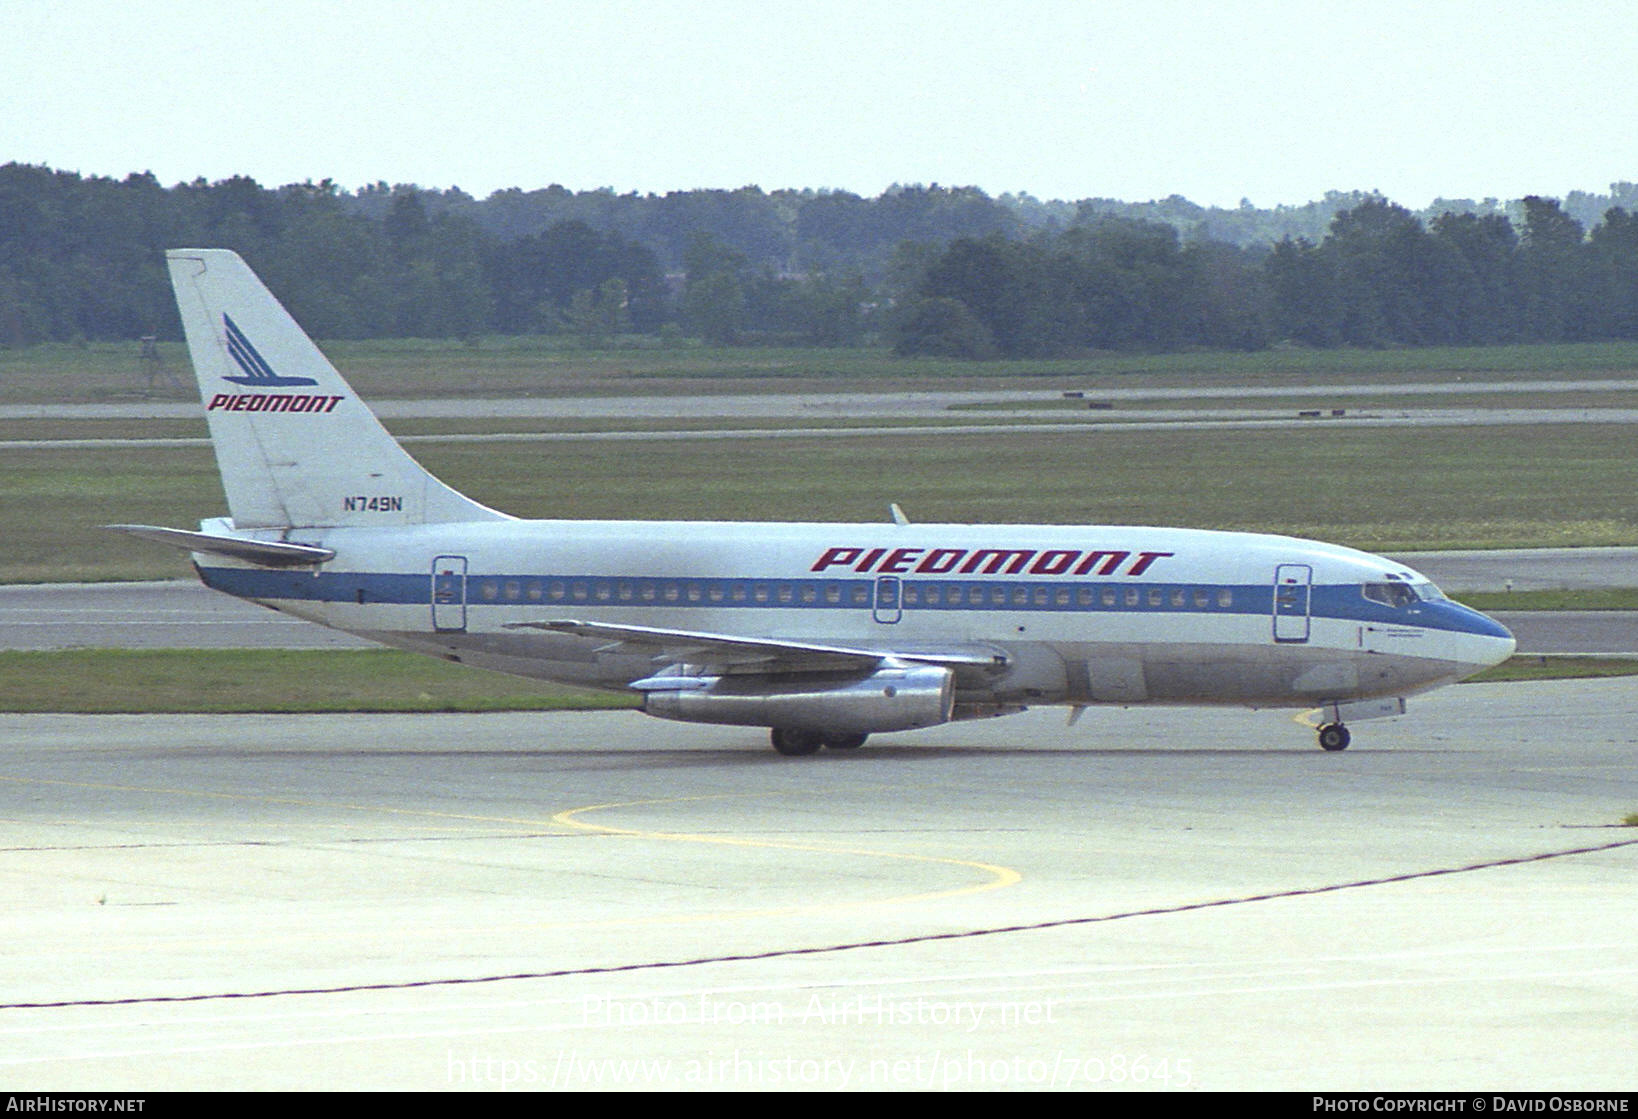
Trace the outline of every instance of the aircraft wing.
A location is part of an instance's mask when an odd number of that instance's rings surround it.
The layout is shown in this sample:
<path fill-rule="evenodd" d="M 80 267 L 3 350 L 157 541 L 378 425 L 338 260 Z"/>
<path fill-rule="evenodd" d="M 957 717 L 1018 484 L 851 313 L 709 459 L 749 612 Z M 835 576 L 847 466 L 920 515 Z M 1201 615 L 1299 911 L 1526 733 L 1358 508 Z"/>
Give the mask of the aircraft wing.
<path fill-rule="evenodd" d="M 1003 653 L 980 645 L 925 651 L 875 650 L 765 638 L 725 635 L 656 627 L 566 619 L 506 624 L 506 629 L 532 629 L 609 640 L 609 644 L 599 651 L 625 651 L 651 654 L 656 660 L 705 666 L 725 671 L 803 672 L 873 670 L 887 660 L 957 668 L 968 667 L 1000 669 L 1007 663 Z"/>

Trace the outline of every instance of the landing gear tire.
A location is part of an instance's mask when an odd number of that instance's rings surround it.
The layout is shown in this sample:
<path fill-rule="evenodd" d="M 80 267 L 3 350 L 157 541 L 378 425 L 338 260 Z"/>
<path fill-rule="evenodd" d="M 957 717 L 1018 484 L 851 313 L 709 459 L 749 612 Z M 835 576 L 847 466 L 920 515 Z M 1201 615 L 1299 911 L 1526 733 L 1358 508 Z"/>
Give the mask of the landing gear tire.
<path fill-rule="evenodd" d="M 824 738 L 819 732 L 802 729 L 782 728 L 772 728 L 771 733 L 772 745 L 777 752 L 785 756 L 806 756 L 816 753 L 824 744 Z"/>
<path fill-rule="evenodd" d="M 1347 749 L 1351 741 L 1351 735 L 1347 728 L 1340 723 L 1324 725 L 1318 729 L 1318 743 L 1323 750 L 1330 752 L 1337 752 Z"/>
<path fill-rule="evenodd" d="M 854 750 L 864 746 L 869 734 L 826 734 L 822 736 L 825 747 L 835 750 Z"/>

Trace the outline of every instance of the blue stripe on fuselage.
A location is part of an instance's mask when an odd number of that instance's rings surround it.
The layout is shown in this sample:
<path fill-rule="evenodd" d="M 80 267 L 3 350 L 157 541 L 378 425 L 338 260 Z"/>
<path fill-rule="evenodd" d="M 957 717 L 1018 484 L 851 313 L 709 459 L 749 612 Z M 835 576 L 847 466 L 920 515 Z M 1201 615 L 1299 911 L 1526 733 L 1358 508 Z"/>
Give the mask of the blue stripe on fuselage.
<path fill-rule="evenodd" d="M 801 609 L 869 611 L 874 607 L 874 580 L 866 578 L 745 578 L 468 574 L 465 599 L 468 607 L 532 607 L 562 613 L 581 607 L 692 609 Z M 951 580 L 902 578 L 900 593 L 904 613 L 983 611 L 1090 614 L 1129 613 L 1227 615 L 1271 615 L 1273 586 L 1065 580 Z M 201 578 L 213 589 L 247 599 L 431 606 L 431 574 L 272 571 L 240 568 L 201 567 Z M 1509 637 L 1506 629 L 1479 612 L 1449 601 L 1421 601 L 1397 609 L 1365 598 L 1359 584 L 1313 586 L 1310 604 L 1311 617 L 1419 627 L 1497 637 Z"/>
<path fill-rule="evenodd" d="M 1412 624 L 1431 628 L 1499 638 L 1511 638 L 1512 634 L 1503 626 L 1477 610 L 1447 600 L 1419 603 L 1399 613 Z"/>

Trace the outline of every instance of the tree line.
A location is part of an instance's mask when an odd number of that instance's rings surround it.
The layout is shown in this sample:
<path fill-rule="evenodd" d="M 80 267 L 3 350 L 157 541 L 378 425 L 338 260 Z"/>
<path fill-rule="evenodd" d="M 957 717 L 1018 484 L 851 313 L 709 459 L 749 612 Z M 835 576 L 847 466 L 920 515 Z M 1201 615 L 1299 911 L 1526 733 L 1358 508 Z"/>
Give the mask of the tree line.
<path fill-rule="evenodd" d="M 162 250 L 186 245 L 239 250 L 316 337 L 473 337 L 487 333 L 573 334 L 594 345 L 629 334 L 694 336 L 716 343 L 842 345 L 883 338 L 900 353 L 963 356 L 1064 354 L 1096 349 L 1259 348 L 1287 340 L 1318 347 L 1638 338 L 1638 222 L 1621 203 L 1638 204 L 1638 186 L 1615 183 L 1610 195 L 1463 204 L 1437 213 L 1414 213 L 1374 193 L 1332 194 L 1305 207 L 1207 209 L 1177 198 L 1139 205 L 1092 199 L 1070 204 L 935 185 L 896 187 L 875 198 L 826 191 L 698 190 L 649 195 L 563 189 L 497 191 L 481 201 L 462 192 L 380 184 L 349 193 L 327 181 L 267 188 L 246 177 L 163 186 L 150 173 L 110 179 L 14 163 L 0 166 L 0 344 L 179 336 Z M 1596 222 L 1584 215 L 1607 202 Z"/>
<path fill-rule="evenodd" d="M 1286 341 L 1324 348 L 1589 341 L 1638 338 L 1638 218 L 1615 206 L 1589 234 L 1556 200 L 1532 196 L 1522 200 L 1522 229 L 1503 214 L 1443 213 L 1427 225 L 1403 207 L 1375 198 L 1336 215 L 1322 241 L 1288 237 L 1261 251 L 1213 241 L 1183 241 L 1171 226 L 1113 218 L 1025 239 L 958 239 L 932 259 L 894 322 L 894 344 L 900 353 L 1036 356 L 1090 349 L 1209 347 L 1255 350 Z"/>

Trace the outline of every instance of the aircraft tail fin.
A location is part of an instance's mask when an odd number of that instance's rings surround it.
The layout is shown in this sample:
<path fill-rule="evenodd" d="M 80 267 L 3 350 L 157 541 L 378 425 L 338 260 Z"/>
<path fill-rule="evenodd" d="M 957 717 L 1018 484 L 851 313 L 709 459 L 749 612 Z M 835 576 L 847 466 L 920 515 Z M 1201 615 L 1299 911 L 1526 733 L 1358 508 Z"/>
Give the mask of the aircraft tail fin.
<path fill-rule="evenodd" d="M 167 252 L 169 269 L 235 529 L 360 525 L 383 526 L 510 519 L 445 486 L 404 451 L 312 341 L 236 253 L 217 249 L 178 249 Z"/>

